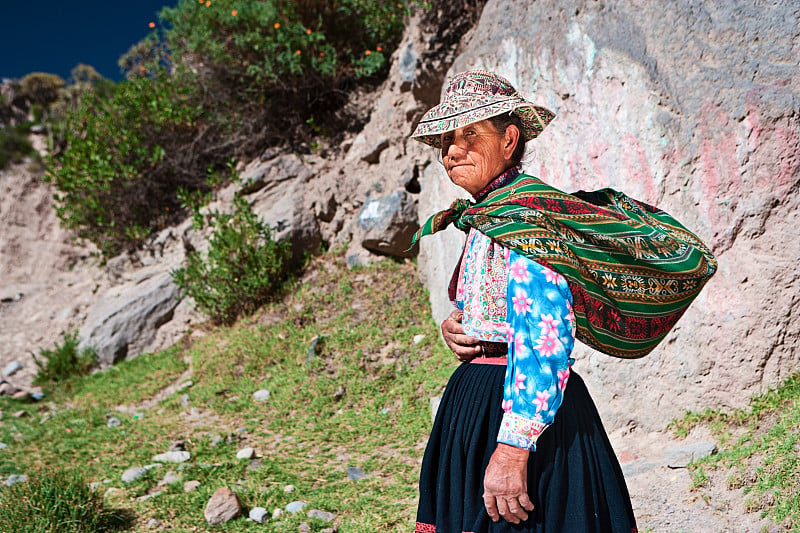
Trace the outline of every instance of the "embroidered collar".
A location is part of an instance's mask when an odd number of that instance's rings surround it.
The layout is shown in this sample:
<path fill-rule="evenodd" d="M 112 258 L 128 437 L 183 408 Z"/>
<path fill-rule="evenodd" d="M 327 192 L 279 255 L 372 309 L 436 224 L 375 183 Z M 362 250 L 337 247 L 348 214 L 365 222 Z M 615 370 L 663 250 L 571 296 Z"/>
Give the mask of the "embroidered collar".
<path fill-rule="evenodd" d="M 519 167 L 515 166 L 510 168 L 491 181 L 488 185 L 474 196 L 476 202 L 481 202 L 489 194 L 494 191 L 511 183 L 520 175 L 521 171 Z"/>

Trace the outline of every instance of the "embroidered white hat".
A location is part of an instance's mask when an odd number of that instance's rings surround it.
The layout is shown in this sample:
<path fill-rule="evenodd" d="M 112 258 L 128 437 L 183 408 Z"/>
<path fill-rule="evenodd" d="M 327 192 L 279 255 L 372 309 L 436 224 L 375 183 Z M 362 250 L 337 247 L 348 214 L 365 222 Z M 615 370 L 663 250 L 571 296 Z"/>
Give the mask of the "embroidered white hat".
<path fill-rule="evenodd" d="M 457 74 L 450 80 L 442 102 L 425 113 L 411 137 L 419 141 L 437 148 L 441 148 L 440 137 L 442 133 L 454 130 L 479 121 L 508 112 L 515 112 L 521 120 L 526 140 L 531 140 L 538 136 L 549 123 L 555 118 L 555 114 L 546 108 L 536 106 L 522 98 L 508 80 L 491 72 L 480 70 L 473 70 Z"/>

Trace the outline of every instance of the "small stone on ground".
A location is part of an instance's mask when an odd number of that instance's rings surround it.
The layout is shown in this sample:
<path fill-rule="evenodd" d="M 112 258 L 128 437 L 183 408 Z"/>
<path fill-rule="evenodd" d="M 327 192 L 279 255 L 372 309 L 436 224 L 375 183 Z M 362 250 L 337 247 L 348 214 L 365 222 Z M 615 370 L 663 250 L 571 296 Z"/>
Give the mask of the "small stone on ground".
<path fill-rule="evenodd" d="M 669 449 L 664 452 L 664 462 L 671 468 L 685 468 L 692 462 L 716 453 L 717 447 L 715 443 L 709 442 L 697 442 Z"/>
<path fill-rule="evenodd" d="M 241 505 L 237 496 L 229 487 L 221 487 L 215 491 L 212 497 L 209 501 L 204 512 L 204 516 L 209 525 L 215 526 L 229 521 L 237 517 L 241 512 Z"/>
<path fill-rule="evenodd" d="M 146 474 L 150 469 L 154 468 L 154 465 L 150 465 L 146 467 L 133 467 L 128 469 L 122 474 L 121 479 L 124 483 L 130 483 L 140 478 Z"/>
<path fill-rule="evenodd" d="M 255 454 L 255 450 L 251 447 L 247 447 L 238 451 L 236 455 L 237 459 L 251 459 L 253 458 Z"/>
<path fill-rule="evenodd" d="M 270 395 L 270 391 L 269 390 L 261 389 L 263 390 L 256 391 L 252 396 L 255 401 L 260 402 L 265 402 L 269 400 Z"/>
<path fill-rule="evenodd" d="M 335 516 L 332 512 L 324 511 L 315 509 L 308 512 L 307 516 L 313 519 L 317 519 L 328 522 L 334 520 Z"/>
<path fill-rule="evenodd" d="M 184 492 L 191 492 L 197 489 L 202 484 L 198 481 L 196 480 L 192 480 L 184 483 Z"/>
<path fill-rule="evenodd" d="M 288 504 L 287 504 L 285 508 L 287 512 L 292 514 L 296 513 L 300 511 L 307 506 L 307 502 L 298 501 L 294 501 Z"/>
<path fill-rule="evenodd" d="M 23 368 L 22 364 L 18 361 L 15 360 L 7 364 L 2 371 L 2 375 L 6 377 L 11 376 L 19 371 Z"/>
<path fill-rule="evenodd" d="M 9 475 L 5 482 L 5 486 L 12 486 L 15 484 L 25 482 L 29 478 L 24 474 L 13 474 Z"/>
<path fill-rule="evenodd" d="M 181 451 L 177 450 L 175 451 L 171 451 L 156 455 L 151 459 L 156 462 L 179 463 L 188 461 L 191 457 L 190 453 L 186 451 Z"/>
<path fill-rule="evenodd" d="M 348 467 L 347 472 L 349 478 L 353 481 L 358 481 L 366 477 L 366 473 L 360 468 L 356 467 Z"/>
<path fill-rule="evenodd" d="M 256 507 L 251 509 L 249 513 L 249 518 L 259 523 L 263 523 L 267 520 L 269 513 L 265 508 L 261 507 Z"/>

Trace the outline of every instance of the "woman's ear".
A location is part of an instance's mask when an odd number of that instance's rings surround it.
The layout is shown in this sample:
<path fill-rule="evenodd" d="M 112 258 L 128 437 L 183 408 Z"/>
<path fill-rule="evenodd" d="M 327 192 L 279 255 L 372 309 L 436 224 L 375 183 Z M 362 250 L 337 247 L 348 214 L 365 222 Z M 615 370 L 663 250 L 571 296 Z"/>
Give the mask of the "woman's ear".
<path fill-rule="evenodd" d="M 510 160 L 514 152 L 520 137 L 520 132 L 516 125 L 511 124 L 507 126 L 504 135 L 503 154 L 505 159 Z"/>

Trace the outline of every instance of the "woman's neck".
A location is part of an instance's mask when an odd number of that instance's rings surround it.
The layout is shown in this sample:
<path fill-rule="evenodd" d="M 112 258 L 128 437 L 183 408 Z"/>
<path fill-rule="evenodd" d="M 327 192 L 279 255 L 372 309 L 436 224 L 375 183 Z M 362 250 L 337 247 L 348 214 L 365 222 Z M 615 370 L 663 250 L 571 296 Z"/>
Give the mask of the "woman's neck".
<path fill-rule="evenodd" d="M 480 202 L 492 192 L 512 182 L 521 172 L 520 166 L 512 166 L 495 178 L 483 189 L 473 196 L 476 202 Z"/>

